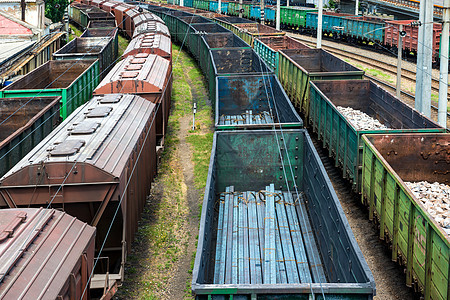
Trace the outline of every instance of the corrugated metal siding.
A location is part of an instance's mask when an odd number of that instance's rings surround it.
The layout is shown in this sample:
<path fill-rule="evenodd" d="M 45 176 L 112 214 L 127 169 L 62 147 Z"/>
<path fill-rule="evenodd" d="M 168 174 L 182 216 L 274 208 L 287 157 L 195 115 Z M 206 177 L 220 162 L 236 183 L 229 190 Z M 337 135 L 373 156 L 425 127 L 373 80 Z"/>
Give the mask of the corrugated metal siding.
<path fill-rule="evenodd" d="M 22 296 L 26 299 L 55 299 L 60 295 L 64 297 L 66 293 L 76 295 L 80 298 L 84 287 L 80 284 L 77 291 L 64 291 L 64 286 L 70 279 L 72 272 L 76 276 L 80 272 L 83 253 L 87 253 L 88 260 L 86 273 L 81 275 L 85 281 L 92 268 L 94 249 L 95 228 L 88 225 L 63 212 L 52 209 L 27 209 L 12 209 L 0 210 L 0 230 L 20 220 L 15 229 L 13 236 L 0 241 L 0 267 L 3 271 L 8 270 L 0 286 L 0 299 L 18 299 Z"/>
<path fill-rule="evenodd" d="M 46 164 L 63 162 L 72 165 L 76 161 L 78 165 L 86 164 L 91 165 L 107 173 L 99 172 L 111 179 L 119 177 L 125 168 L 132 151 L 149 118 L 154 114 L 155 105 L 139 96 L 127 95 L 113 95 L 122 99 L 116 103 L 101 104 L 99 100 L 103 97 L 95 97 L 84 107 L 79 108 L 32 151 L 5 175 L 2 185 L 30 184 L 19 178 L 7 178 L 22 169 L 42 162 Z M 92 135 L 70 135 L 70 131 L 74 126 L 86 120 L 85 113 L 99 107 L 111 107 L 112 109 L 108 116 L 104 118 L 91 118 L 101 124 Z M 85 144 L 76 155 L 54 157 L 50 155 L 48 150 L 57 144 L 68 140 L 84 140 Z M 32 182 L 38 179 L 31 178 Z M 67 183 L 71 182 L 68 178 Z"/>

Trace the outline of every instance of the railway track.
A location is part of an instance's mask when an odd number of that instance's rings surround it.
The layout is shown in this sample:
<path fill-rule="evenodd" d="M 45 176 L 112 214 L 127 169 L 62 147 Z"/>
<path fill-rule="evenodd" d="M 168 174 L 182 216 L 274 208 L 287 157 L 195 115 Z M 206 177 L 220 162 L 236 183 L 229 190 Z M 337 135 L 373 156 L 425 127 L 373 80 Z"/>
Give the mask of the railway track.
<path fill-rule="evenodd" d="M 357 54 L 353 52 L 342 49 L 338 49 L 334 47 L 327 45 L 322 45 L 322 48 L 335 55 L 353 60 L 386 72 L 396 76 L 397 72 L 397 66 L 392 64 L 387 63 L 365 55 Z M 402 69 L 402 78 L 410 81 L 416 83 L 416 72 L 403 68 Z M 439 93 L 439 80 L 432 78 L 432 91 L 438 93 Z M 314 45 L 316 44 L 308 40 L 304 39 L 297 35 L 292 37 L 302 42 L 309 45 Z M 450 97 L 450 90 L 448 93 L 448 97 Z"/>
<path fill-rule="evenodd" d="M 370 66 L 376 69 L 396 75 L 396 66 L 370 57 L 345 50 L 326 45 L 322 45 L 322 48 L 335 55 L 342 58 L 347 58 Z M 396 87 L 384 81 L 372 76 L 366 74 L 365 77 L 384 87 L 395 94 Z M 415 95 L 401 90 L 401 99 L 410 106 L 414 108 L 415 102 Z M 415 83 L 415 72 L 402 68 L 402 80 L 405 79 Z M 308 45 L 315 45 L 315 43 L 308 40 L 304 39 L 297 35 L 292 37 Z M 437 120 L 437 107 L 431 104 L 432 112 L 431 116 L 433 120 Z M 439 81 L 433 79 L 432 86 L 432 91 L 438 92 Z M 450 125 L 450 113 L 447 111 L 447 129 Z M 448 96 L 450 99 L 450 92 L 448 92 Z"/>

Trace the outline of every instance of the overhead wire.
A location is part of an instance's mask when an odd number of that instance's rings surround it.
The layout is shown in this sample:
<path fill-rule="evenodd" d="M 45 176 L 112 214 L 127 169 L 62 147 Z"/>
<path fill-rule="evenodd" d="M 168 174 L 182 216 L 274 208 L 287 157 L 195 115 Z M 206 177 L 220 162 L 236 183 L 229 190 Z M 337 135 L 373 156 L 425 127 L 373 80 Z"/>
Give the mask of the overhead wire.
<path fill-rule="evenodd" d="M 278 152 L 280 156 L 281 164 L 286 184 L 287 189 L 289 194 L 292 192 L 290 188 L 283 157 L 283 150 L 285 150 L 288 161 L 288 165 L 290 169 L 293 185 L 297 198 L 300 199 L 300 194 L 297 188 L 297 186 L 293 172 L 292 164 L 289 157 L 288 147 L 287 147 L 283 129 L 280 117 L 276 103 L 276 99 L 273 90 L 272 84 L 270 80 L 269 69 L 265 66 L 263 67 L 261 59 L 258 54 L 254 53 L 259 57 L 259 62 L 263 77 L 264 86 L 272 119 L 275 120 L 270 102 L 270 98 L 265 80 L 264 73 L 264 69 L 267 70 L 267 76 L 275 110 L 280 131 L 284 145 L 282 150 L 278 140 L 278 136 L 276 127 L 276 123 L 274 122 L 272 126 L 277 144 Z M 320 278 L 315 278 L 316 281 L 318 281 L 323 299 L 326 299 L 324 289 Z M 314 255 L 310 255 L 312 256 L 313 263 L 318 275 L 318 270 L 319 264 L 318 264 Z M 300 207 L 301 216 L 304 224 L 306 224 L 306 219 L 302 208 Z M 309 241 L 308 245 L 310 249 L 311 253 L 313 253 L 312 245 L 314 244 L 314 241 Z M 312 287 L 313 281 L 309 285 L 312 296 L 314 299 L 314 292 Z M 256 23 L 258 32 L 259 34 L 259 25 L 260 24 Z M 274 76 L 276 79 L 278 74 L 274 74 Z M 310 238 L 311 234 L 306 236 Z M 302 233 L 304 229 L 303 230 L 300 226 Z M 306 256 L 309 256 L 306 252 Z M 313 278 L 315 276 L 310 276 Z"/>

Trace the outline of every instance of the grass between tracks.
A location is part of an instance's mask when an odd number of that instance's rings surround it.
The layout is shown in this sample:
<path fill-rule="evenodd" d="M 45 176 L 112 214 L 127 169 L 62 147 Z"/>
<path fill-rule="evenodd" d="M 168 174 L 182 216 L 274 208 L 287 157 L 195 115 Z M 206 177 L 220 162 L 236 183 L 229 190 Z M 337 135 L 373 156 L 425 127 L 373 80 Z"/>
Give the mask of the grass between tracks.
<path fill-rule="evenodd" d="M 186 197 L 188 188 L 184 181 L 182 162 L 178 154 L 180 143 L 180 136 L 188 131 L 186 140 L 190 145 L 193 155 L 195 186 L 202 196 L 205 186 L 212 143 L 211 114 L 211 107 L 208 100 L 204 79 L 194 61 L 184 51 L 180 52 L 179 47 L 173 45 L 173 74 L 172 109 L 165 142 L 165 149 L 162 156 L 156 180 L 152 187 L 152 194 L 145 208 L 126 267 L 124 284 L 116 295 L 115 299 L 153 299 L 170 298 L 168 289 L 171 281 L 181 265 L 181 259 L 187 256 L 191 258 L 189 276 L 184 285 L 184 297 L 190 299 L 190 283 L 192 279 L 192 269 L 195 252 L 188 251 L 188 241 L 197 236 L 198 230 L 194 233 L 188 231 L 189 206 Z M 197 109 L 195 129 L 182 127 L 188 117 L 192 126 L 192 102 L 197 101 Z"/>

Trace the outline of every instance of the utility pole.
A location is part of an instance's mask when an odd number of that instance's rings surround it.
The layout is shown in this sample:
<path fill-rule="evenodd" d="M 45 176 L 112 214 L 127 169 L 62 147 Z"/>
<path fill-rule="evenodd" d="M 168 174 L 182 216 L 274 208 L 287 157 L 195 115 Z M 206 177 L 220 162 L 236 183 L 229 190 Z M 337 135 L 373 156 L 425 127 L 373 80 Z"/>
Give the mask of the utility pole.
<path fill-rule="evenodd" d="M 432 59 L 433 51 L 432 44 L 433 34 L 432 36 L 433 28 L 433 0 L 424 0 L 420 2 L 419 26 L 418 49 L 417 57 L 416 78 L 415 109 L 427 116 L 430 117 L 431 113 L 431 83 Z"/>
<path fill-rule="evenodd" d="M 220 0 L 218 2 L 218 9 L 217 13 L 221 14 L 221 7 L 222 1 Z"/>
<path fill-rule="evenodd" d="M 183 8 L 184 4 L 184 0 L 180 0 L 180 6 L 182 6 Z"/>
<path fill-rule="evenodd" d="M 359 15 L 359 0 L 356 0 L 355 7 L 355 15 Z"/>
<path fill-rule="evenodd" d="M 450 17 L 450 0 L 444 0 L 443 20 L 442 33 L 440 43 L 441 47 L 440 60 L 440 72 L 439 91 L 438 114 L 438 123 L 445 128 L 447 127 L 447 105 L 448 101 L 447 97 L 448 93 L 448 75 L 449 37 L 449 33 L 450 25 L 449 27 Z"/>
<path fill-rule="evenodd" d="M 317 37 L 317 43 L 316 47 L 319 49 L 321 48 L 322 44 L 322 27 L 323 9 L 323 0 L 319 0 L 318 4 L 318 18 Z"/>
<path fill-rule="evenodd" d="M 280 30 L 280 22 L 281 18 L 280 11 L 280 0 L 277 0 L 276 11 L 276 30 Z"/>
<path fill-rule="evenodd" d="M 21 20 L 25 22 L 25 18 L 26 6 L 26 2 L 25 0 L 21 0 Z"/>
<path fill-rule="evenodd" d="M 265 5 L 264 0 L 260 0 L 260 4 L 261 18 L 261 24 L 263 24 L 264 26 L 265 20 Z"/>
<path fill-rule="evenodd" d="M 402 51 L 403 45 L 402 40 L 404 35 L 403 30 L 403 25 L 401 24 L 399 25 L 398 34 L 398 43 L 397 68 L 397 72 L 396 91 L 396 95 L 399 99 L 401 95 L 401 79 L 402 59 Z"/>
<path fill-rule="evenodd" d="M 243 16 L 242 12 L 242 8 L 243 0 L 239 0 L 239 7 L 238 5 L 239 9 L 239 18 L 242 18 Z"/>

